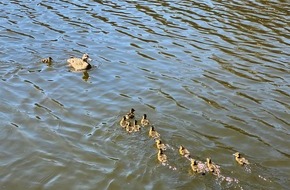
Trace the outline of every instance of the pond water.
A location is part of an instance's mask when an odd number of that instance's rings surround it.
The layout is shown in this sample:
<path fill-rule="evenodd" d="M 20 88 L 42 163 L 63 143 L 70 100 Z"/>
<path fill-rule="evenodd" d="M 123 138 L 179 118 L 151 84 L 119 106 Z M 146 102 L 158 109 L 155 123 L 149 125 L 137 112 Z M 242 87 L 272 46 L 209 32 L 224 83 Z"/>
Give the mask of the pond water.
<path fill-rule="evenodd" d="M 191 1 L 187 0 L 149 0 L 145 1 L 129 0 L 120 1 L 108 0 L 64 0 L 48 1 L 34 0 L 26 1 L 22 0 L 12 1 L 5 0 L 0 2 L 0 70 L 1 82 L 0 142 L 1 157 L 0 190 L 47 189 L 159 189 L 287 189 L 290 185 L 290 63 L 290 52 L 289 1 L 281 0 L 268 1 L 264 0 L 245 1 L 241 0 L 228 1 L 214 0 Z M 145 113 L 160 134 L 162 141 L 168 145 L 167 155 L 168 165 L 158 163 L 155 142 L 148 137 L 148 127 L 129 135 L 119 125 L 120 118 L 132 108 L 136 110 L 135 115 L 138 120 Z M 191 173 L 190 162 L 178 154 L 179 145 L 186 147 L 194 158 L 204 162 L 208 156 L 221 167 L 220 177 L 211 174 L 201 175 Z M 71 56 L 81 57 L 83 53 L 88 53 L 92 59 L 93 68 L 87 72 L 72 72 L 67 66 L 66 60 Z M 238 151 L 251 162 L 247 167 L 239 166 L 233 156 Z M 54 59 L 52 64 L 41 63 L 41 59 L 50 56 Z"/>

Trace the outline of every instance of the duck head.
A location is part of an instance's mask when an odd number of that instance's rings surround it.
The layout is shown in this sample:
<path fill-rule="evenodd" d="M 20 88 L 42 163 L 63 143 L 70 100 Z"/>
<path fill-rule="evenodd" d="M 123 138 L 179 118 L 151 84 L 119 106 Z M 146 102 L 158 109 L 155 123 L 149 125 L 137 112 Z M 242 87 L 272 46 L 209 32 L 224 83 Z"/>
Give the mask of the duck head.
<path fill-rule="evenodd" d="M 82 60 L 86 62 L 87 62 L 92 60 L 90 59 L 88 54 L 87 53 L 83 54 L 82 59 Z"/>

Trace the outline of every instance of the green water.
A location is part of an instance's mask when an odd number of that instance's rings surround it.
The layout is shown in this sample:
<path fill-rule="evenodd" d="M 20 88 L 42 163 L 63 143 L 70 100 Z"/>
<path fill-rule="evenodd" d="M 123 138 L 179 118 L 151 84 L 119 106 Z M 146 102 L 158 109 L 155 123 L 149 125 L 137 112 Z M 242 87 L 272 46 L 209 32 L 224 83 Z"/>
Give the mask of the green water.
<path fill-rule="evenodd" d="M 175 1 L 171 0 L 129 1 L 98 0 L 74 1 L 25 1 L 0 1 L 0 103 L 1 107 L 0 116 L 0 190 L 47 189 L 159 189 L 287 189 L 290 184 L 290 76 L 289 1 L 240 1 Z M 140 133 L 128 134 L 119 126 L 120 118 L 133 107 L 136 111 L 137 120 L 145 113 L 161 135 L 162 141 L 170 146 L 166 152 L 168 162 L 176 171 L 159 163 L 154 141 L 148 137 L 148 128 L 144 128 Z M 196 175 L 190 171 L 190 162 L 178 154 L 178 147 L 182 144 L 189 150 L 194 158 L 203 161 L 209 156 L 220 167 L 221 175 L 236 180 L 231 182 L 210 174 Z M 65 62 L 71 56 L 81 57 L 86 51 L 92 59 L 93 68 L 86 73 L 70 71 Z M 238 166 L 232 154 L 240 151 L 251 163 L 247 168 Z M 51 65 L 41 63 L 41 59 L 50 56 L 55 60 Z"/>

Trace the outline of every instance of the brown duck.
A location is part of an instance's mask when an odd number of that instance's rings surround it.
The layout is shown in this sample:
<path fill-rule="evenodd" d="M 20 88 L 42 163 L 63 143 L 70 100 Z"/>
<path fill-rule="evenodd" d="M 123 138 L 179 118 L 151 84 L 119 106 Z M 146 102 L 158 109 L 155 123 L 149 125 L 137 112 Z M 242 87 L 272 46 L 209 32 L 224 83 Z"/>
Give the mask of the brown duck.
<path fill-rule="evenodd" d="M 81 60 L 80 58 L 77 58 L 73 57 L 67 60 L 67 63 L 68 61 L 70 67 L 72 67 L 75 71 L 79 71 L 91 69 L 91 65 L 87 62 L 90 61 L 89 55 L 86 53 L 82 56 Z"/>

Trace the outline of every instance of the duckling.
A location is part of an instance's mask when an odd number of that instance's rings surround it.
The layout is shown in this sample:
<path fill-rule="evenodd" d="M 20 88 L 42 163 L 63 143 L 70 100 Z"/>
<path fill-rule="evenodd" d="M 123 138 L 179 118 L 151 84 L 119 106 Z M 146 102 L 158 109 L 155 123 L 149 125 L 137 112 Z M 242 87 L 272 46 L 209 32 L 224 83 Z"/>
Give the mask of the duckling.
<path fill-rule="evenodd" d="M 184 146 L 180 145 L 179 150 L 180 155 L 181 155 L 189 159 L 190 157 L 190 153 Z"/>
<path fill-rule="evenodd" d="M 47 57 L 49 58 L 45 58 L 41 60 L 43 63 L 51 63 L 53 59 L 51 58 L 53 57 Z"/>
<path fill-rule="evenodd" d="M 206 161 L 207 159 L 207 166 L 210 172 L 211 171 L 213 173 L 217 172 L 216 171 L 216 167 L 212 162 L 211 158 L 207 158 Z"/>
<path fill-rule="evenodd" d="M 249 164 L 248 160 L 247 160 L 243 157 L 240 156 L 242 155 L 238 152 L 234 153 L 236 154 L 232 154 L 235 156 L 235 160 L 241 165 L 245 165 Z"/>
<path fill-rule="evenodd" d="M 67 63 L 68 61 L 70 67 L 74 68 L 74 70 L 79 71 L 91 69 L 91 65 L 87 62 L 91 60 L 89 57 L 90 56 L 86 53 L 82 56 L 81 60 L 80 58 L 77 58 L 73 57 L 67 60 Z"/>
<path fill-rule="evenodd" d="M 191 161 L 191 167 L 193 171 L 194 172 L 198 173 L 199 171 L 198 164 L 196 160 L 194 159 L 189 160 Z"/>
<path fill-rule="evenodd" d="M 120 126 L 123 128 L 126 128 L 127 124 L 128 126 L 129 121 L 127 121 L 125 116 L 124 115 L 120 122 Z"/>
<path fill-rule="evenodd" d="M 155 139 L 160 137 L 160 134 L 156 131 L 155 130 L 154 126 L 151 126 L 149 132 L 149 137 L 154 138 Z"/>
<path fill-rule="evenodd" d="M 132 133 L 134 129 L 133 128 L 130 122 L 128 122 L 125 128 L 128 133 Z"/>
<path fill-rule="evenodd" d="M 159 149 L 158 153 L 157 157 L 158 155 L 158 160 L 162 163 L 168 162 L 167 161 L 167 156 L 164 154 L 162 149 Z"/>
<path fill-rule="evenodd" d="M 142 126 L 146 126 L 150 124 L 149 119 L 148 121 L 147 116 L 148 115 L 144 114 L 141 120 L 141 124 Z"/>
<path fill-rule="evenodd" d="M 133 127 L 134 132 L 140 131 L 141 128 L 140 125 L 137 124 L 137 120 L 135 120 Z"/>
<path fill-rule="evenodd" d="M 133 119 L 135 116 L 134 111 L 136 110 L 134 108 L 130 108 L 132 109 L 125 115 L 126 117 L 126 119 Z"/>
<path fill-rule="evenodd" d="M 159 149 L 166 150 L 166 148 L 165 144 L 162 143 L 160 139 L 156 139 L 155 141 L 156 143 L 156 147 Z"/>

